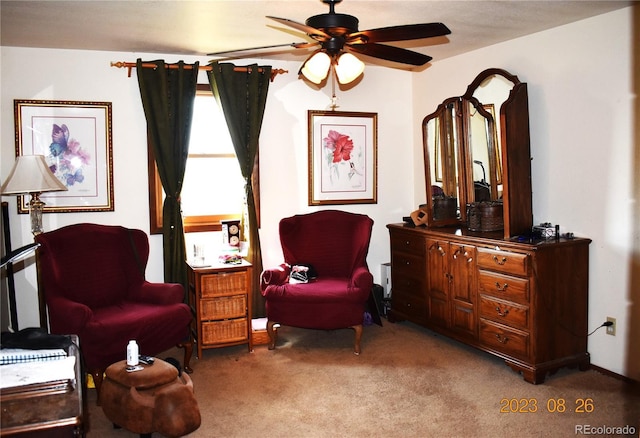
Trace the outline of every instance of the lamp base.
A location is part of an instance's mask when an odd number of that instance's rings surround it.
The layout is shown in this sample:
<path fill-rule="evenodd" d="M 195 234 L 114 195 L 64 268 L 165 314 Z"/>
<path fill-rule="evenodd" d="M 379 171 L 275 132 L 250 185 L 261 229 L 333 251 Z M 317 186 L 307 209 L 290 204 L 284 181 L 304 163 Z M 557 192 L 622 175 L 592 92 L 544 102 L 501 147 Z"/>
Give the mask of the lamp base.
<path fill-rule="evenodd" d="M 30 193 L 31 197 L 29 204 L 29 210 L 31 225 L 31 231 L 34 236 L 40 234 L 44 233 L 42 222 L 42 217 L 45 204 L 39 197 L 40 193 L 34 192 L 35 193 Z"/>

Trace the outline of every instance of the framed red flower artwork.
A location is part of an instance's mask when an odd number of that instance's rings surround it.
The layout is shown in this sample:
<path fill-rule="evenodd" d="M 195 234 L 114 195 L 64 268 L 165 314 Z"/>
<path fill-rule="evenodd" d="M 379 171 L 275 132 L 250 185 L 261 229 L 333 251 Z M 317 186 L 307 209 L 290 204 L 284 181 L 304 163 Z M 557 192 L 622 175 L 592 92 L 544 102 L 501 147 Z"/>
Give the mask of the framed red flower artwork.
<path fill-rule="evenodd" d="M 328 205 L 377 203 L 377 113 L 324 111 L 308 110 L 309 175 L 309 205 Z"/>

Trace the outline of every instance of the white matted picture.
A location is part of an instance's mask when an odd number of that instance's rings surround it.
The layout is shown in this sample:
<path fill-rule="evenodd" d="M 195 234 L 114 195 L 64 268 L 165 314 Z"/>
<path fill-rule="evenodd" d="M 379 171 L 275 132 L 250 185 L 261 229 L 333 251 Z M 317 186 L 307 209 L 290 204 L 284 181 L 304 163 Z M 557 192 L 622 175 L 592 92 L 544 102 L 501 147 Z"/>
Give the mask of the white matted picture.
<path fill-rule="evenodd" d="M 308 110 L 309 175 L 309 205 L 327 205 L 377 203 L 377 113 L 324 111 Z"/>
<path fill-rule="evenodd" d="M 52 173 L 67 187 L 68 191 L 44 193 L 39 197 L 45 202 L 44 212 L 89 212 L 114 210 L 111 111 L 111 102 L 52 101 L 36 100 L 14 100 L 16 143 L 16 155 L 43 155 Z M 18 213 L 28 213 L 28 196 L 18 196 Z"/>

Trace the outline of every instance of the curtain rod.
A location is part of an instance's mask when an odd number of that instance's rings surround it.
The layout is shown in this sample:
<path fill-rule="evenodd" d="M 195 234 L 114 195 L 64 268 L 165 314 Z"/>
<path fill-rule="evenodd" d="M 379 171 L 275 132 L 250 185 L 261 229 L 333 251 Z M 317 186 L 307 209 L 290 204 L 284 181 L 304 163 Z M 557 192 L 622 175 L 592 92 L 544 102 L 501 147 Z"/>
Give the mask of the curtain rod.
<path fill-rule="evenodd" d="M 136 68 L 137 64 L 134 62 L 111 62 L 111 67 L 122 68 L 127 68 L 128 72 L 128 77 L 131 77 L 132 68 Z M 271 69 L 271 82 L 273 82 L 276 76 L 280 74 L 288 73 L 288 70 L 280 69 Z M 250 67 L 234 67 L 234 72 L 246 72 L 250 70 Z M 143 63 L 140 65 L 144 68 L 155 68 L 158 66 L 153 63 Z M 171 69 L 177 69 L 179 64 L 165 64 L 165 67 Z M 199 66 L 199 70 L 210 71 L 212 66 L 207 65 L 205 66 Z M 184 68 L 188 70 L 194 68 L 189 64 L 185 64 Z M 258 70 L 261 74 L 263 72 L 263 68 L 258 68 Z"/>

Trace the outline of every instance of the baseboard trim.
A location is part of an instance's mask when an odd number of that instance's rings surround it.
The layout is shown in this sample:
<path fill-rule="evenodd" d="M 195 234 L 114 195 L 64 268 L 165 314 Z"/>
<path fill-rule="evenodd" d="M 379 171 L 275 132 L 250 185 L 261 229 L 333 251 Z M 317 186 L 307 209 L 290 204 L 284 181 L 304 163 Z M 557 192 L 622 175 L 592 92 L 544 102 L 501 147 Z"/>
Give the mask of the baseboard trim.
<path fill-rule="evenodd" d="M 635 380 L 631 378 L 614 372 L 598 366 L 591 364 L 590 368 L 600 373 L 614 378 L 632 386 L 633 387 L 640 390 L 640 381 Z"/>

